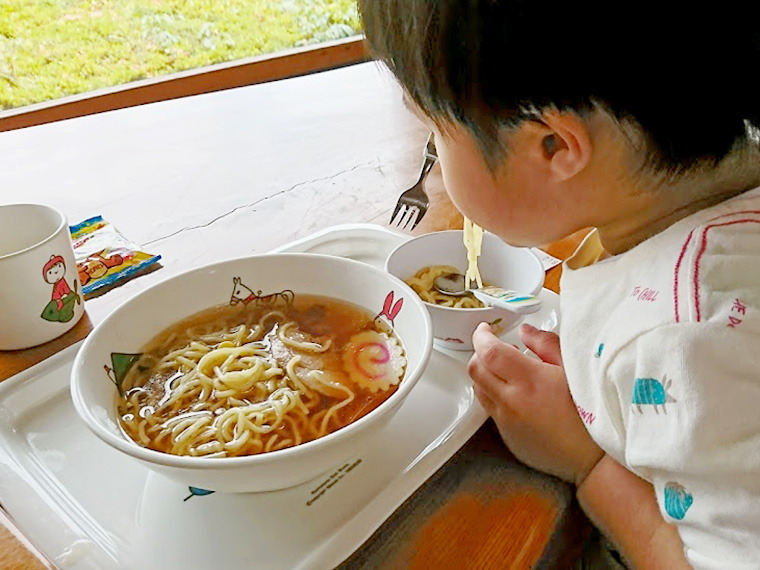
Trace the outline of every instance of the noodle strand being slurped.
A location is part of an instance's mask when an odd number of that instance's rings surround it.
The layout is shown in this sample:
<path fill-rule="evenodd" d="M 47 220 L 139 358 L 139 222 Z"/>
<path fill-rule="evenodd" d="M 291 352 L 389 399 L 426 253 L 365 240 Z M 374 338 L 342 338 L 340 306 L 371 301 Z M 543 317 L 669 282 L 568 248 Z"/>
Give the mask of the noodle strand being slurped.
<path fill-rule="evenodd" d="M 483 229 L 464 216 L 463 225 L 463 242 L 466 248 L 468 265 L 465 275 L 465 288 L 470 289 L 472 281 L 476 283 L 478 288 L 483 288 L 483 282 L 478 267 L 478 259 L 482 252 L 482 241 Z"/>
<path fill-rule="evenodd" d="M 374 409 L 395 391 L 407 365 L 399 340 L 377 329 L 372 315 L 355 306 L 325 297 L 299 296 L 291 306 L 273 308 L 257 307 L 219 307 L 196 315 L 165 332 L 151 342 L 123 381 L 124 396 L 117 402 L 123 431 L 138 444 L 171 454 L 210 457 L 248 455 L 278 450 L 325 436 Z"/>

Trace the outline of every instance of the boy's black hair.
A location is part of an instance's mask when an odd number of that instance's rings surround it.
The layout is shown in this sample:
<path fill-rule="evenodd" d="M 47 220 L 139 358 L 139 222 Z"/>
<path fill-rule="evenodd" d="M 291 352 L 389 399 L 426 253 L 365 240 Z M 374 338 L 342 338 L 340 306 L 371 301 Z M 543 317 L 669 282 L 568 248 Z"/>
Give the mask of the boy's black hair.
<path fill-rule="evenodd" d="M 498 135 L 500 126 L 512 126 L 552 108 L 585 113 L 599 106 L 620 120 L 639 126 L 645 139 L 649 167 L 676 175 L 697 166 L 716 164 L 738 145 L 747 145 L 749 125 L 760 126 L 760 97 L 754 87 L 760 67 L 760 36 L 755 26 L 756 14 L 731 10 L 732 2 L 710 3 L 697 8 L 693 3 L 653 2 L 612 3 L 545 0 L 358 0 L 369 49 L 389 67 L 418 107 L 440 125 L 453 121 L 464 124 L 473 134 L 491 165 L 503 155 Z"/>

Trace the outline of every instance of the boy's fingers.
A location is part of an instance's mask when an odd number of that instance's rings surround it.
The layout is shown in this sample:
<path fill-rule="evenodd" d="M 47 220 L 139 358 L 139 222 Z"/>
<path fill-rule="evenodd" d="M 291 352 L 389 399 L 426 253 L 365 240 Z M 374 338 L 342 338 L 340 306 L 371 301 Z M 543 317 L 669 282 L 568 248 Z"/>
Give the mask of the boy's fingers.
<path fill-rule="evenodd" d="M 493 416 L 496 411 L 496 406 L 492 399 L 490 398 L 479 384 L 473 382 L 473 390 L 475 395 L 477 399 L 480 403 L 484 410 L 489 416 Z"/>
<path fill-rule="evenodd" d="M 520 337 L 525 346 L 535 354 L 543 361 L 550 364 L 561 365 L 562 363 L 559 339 L 558 335 L 554 333 L 540 330 L 527 323 L 522 325 L 519 330 Z"/>
<path fill-rule="evenodd" d="M 487 323 L 481 323 L 473 334 L 473 346 L 477 359 L 485 369 L 500 377 L 510 379 L 520 379 L 533 373 L 537 361 L 523 354 L 515 346 L 505 343 L 495 336 Z"/>
<path fill-rule="evenodd" d="M 508 378 L 499 377 L 486 367 L 480 358 L 475 353 L 468 363 L 468 372 L 473 382 L 477 394 L 479 392 L 487 397 L 494 404 L 503 401 L 510 393 L 510 383 Z"/>

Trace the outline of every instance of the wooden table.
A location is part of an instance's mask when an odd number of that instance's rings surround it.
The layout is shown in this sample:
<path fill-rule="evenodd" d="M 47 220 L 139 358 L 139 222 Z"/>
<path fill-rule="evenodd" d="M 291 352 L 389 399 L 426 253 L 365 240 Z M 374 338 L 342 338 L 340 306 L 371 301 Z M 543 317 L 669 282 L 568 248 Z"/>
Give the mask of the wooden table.
<path fill-rule="evenodd" d="M 147 251 L 161 254 L 163 267 L 86 302 L 87 315 L 71 332 L 45 345 L 22 351 L 0 353 L 0 380 L 6 379 L 81 339 L 112 310 L 146 286 L 188 269 L 223 259 L 259 253 L 333 225 L 350 222 L 386 224 L 399 193 L 415 181 L 427 131 L 404 107 L 399 88 L 378 64 L 369 63 L 298 78 L 132 108 L 0 134 L 0 203 L 41 202 L 61 209 L 72 223 L 100 214 Z M 563 564 L 576 555 L 579 538 L 587 528 L 574 505 L 571 489 L 555 479 L 530 470 L 512 460 L 490 421 L 386 522 L 343 566 L 347 567 L 462 567 L 497 568 Z M 31 544 L 22 544 L 12 534 L 21 535 L 5 515 L 0 530 L 0 568 L 31 568 L 49 565 Z M 429 176 L 428 188 L 434 202 L 415 234 L 461 226 L 461 218 L 445 198 L 438 165 Z M 564 260 L 579 242 L 581 233 L 544 248 Z M 548 272 L 546 286 L 557 291 L 560 268 Z"/>

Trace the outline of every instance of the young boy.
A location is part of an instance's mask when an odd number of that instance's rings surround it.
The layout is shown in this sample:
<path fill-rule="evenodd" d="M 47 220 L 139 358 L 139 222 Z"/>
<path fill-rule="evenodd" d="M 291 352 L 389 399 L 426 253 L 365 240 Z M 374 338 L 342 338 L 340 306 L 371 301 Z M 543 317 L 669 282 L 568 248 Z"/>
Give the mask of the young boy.
<path fill-rule="evenodd" d="M 742 81 L 758 69 L 760 37 L 749 16 L 731 12 L 729 3 L 711 4 L 709 13 L 680 12 L 663 3 L 633 3 L 625 14 L 611 14 L 609 5 L 529 0 L 359 0 L 369 46 L 397 77 L 413 106 L 435 134 L 446 189 L 460 212 L 513 245 L 526 246 L 551 242 L 585 227 L 595 228 L 564 268 L 561 286 L 561 338 L 523 326 L 520 337 L 541 360 L 533 360 L 496 338 L 485 323 L 473 335 L 475 350 L 469 369 L 478 399 L 494 419 L 507 446 L 525 463 L 575 483 L 580 505 L 634 568 L 760 568 L 760 147 L 760 99 Z"/>

